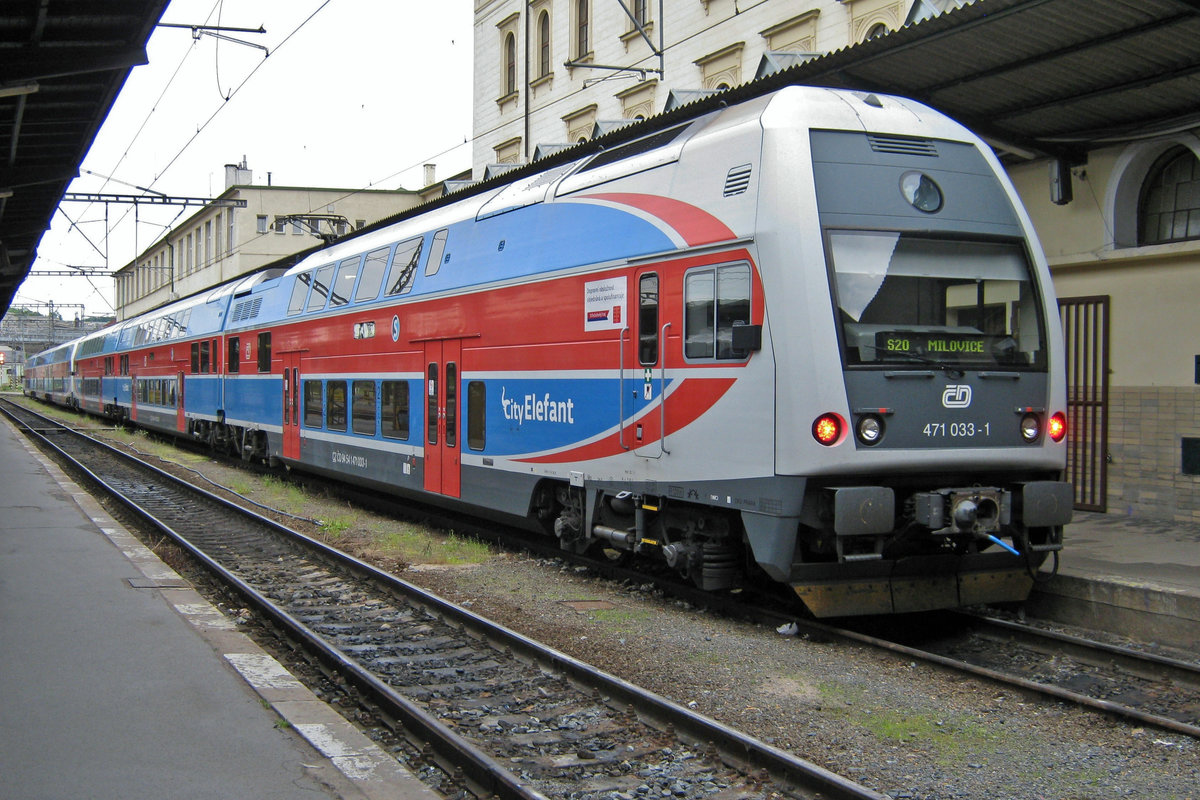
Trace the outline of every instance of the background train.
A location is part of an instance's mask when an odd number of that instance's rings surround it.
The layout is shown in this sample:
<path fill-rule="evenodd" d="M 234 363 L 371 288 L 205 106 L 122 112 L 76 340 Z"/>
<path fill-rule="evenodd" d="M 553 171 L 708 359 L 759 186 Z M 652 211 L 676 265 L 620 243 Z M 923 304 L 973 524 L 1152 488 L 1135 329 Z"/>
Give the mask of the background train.
<path fill-rule="evenodd" d="M 527 524 L 559 538 L 563 548 L 656 556 L 705 589 L 730 589 L 766 579 L 791 586 L 816 616 L 890 613 L 1025 599 L 1036 567 L 1060 545 L 1072 508 L 1072 488 L 1061 479 L 1066 457 L 1064 353 L 1049 274 L 1029 220 L 991 150 L 969 131 L 925 106 L 901 98 L 804 87 L 786 88 L 687 118 L 670 115 L 611 146 L 578 148 L 343 238 L 286 268 L 269 269 L 123 322 L 31 359 L 26 372 L 29 393 L 257 458 Z"/>

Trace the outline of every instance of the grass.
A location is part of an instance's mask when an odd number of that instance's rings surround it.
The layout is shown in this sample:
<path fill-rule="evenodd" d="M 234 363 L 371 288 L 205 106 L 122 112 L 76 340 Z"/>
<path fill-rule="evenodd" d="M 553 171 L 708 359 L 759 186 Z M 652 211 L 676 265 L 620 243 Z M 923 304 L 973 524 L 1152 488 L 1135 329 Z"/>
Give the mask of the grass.
<path fill-rule="evenodd" d="M 398 521 L 387 521 L 373 524 L 369 531 L 371 538 L 371 548 L 385 558 L 408 564 L 462 565 L 483 563 L 492 557 L 493 552 L 487 544 L 476 539 L 459 536 L 453 533 L 438 533 L 422 527 Z"/>
<path fill-rule="evenodd" d="M 642 632 L 653 627 L 655 616 L 649 611 L 635 611 L 619 607 L 610 609 L 597 609 L 589 612 L 588 617 L 589 621 L 595 622 L 615 634 L 622 635 L 631 635 Z"/>
<path fill-rule="evenodd" d="M 928 751 L 939 764 L 960 763 L 964 760 L 986 759 L 1003 734 L 961 714 L 948 713 L 943 710 L 923 711 L 913 708 L 900 709 L 880 706 L 877 699 L 856 688 L 827 682 L 817 686 L 825 708 L 852 724 L 864 728 L 880 740 L 916 746 Z"/>

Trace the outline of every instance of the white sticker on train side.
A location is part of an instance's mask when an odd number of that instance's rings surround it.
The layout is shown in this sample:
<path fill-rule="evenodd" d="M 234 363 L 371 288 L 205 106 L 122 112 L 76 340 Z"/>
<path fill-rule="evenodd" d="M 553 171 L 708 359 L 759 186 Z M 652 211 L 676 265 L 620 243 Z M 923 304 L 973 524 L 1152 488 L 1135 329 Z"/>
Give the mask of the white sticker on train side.
<path fill-rule="evenodd" d="M 585 314 L 584 331 L 617 330 L 625 327 L 628 316 L 626 311 L 627 301 L 627 281 L 625 276 L 587 282 L 585 286 L 584 309 Z"/>

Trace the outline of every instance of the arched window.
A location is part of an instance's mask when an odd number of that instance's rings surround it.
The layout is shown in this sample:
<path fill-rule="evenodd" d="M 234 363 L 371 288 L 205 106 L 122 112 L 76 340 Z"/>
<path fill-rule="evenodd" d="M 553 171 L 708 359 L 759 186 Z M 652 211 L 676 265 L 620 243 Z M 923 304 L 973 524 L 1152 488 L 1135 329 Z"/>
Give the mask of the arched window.
<path fill-rule="evenodd" d="M 503 94 L 506 96 L 517 92 L 517 82 L 516 73 L 517 67 L 516 44 L 515 37 L 511 32 L 505 36 L 504 49 L 504 90 Z"/>
<path fill-rule="evenodd" d="M 550 16 L 548 11 L 543 10 L 540 14 L 538 20 L 538 77 L 544 77 L 550 74 L 551 70 L 550 35 Z"/>
<path fill-rule="evenodd" d="M 887 25 L 883 23 L 878 23 L 870 28 L 865 38 L 869 40 L 881 37 L 887 35 L 890 31 Z"/>
<path fill-rule="evenodd" d="M 1142 187 L 1138 207 L 1138 243 L 1142 245 L 1200 239 L 1200 161 L 1192 151 L 1182 146 L 1176 146 L 1164 153 L 1152 166 Z"/>
<path fill-rule="evenodd" d="M 576 49 L 575 58 L 585 58 L 590 51 L 589 40 L 589 0 L 577 0 L 576 13 Z"/>

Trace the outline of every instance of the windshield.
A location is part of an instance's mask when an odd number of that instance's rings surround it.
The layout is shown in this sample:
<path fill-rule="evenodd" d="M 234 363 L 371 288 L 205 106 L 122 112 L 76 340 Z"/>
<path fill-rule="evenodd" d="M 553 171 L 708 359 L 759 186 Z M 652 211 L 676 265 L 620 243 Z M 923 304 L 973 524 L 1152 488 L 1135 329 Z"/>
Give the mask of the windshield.
<path fill-rule="evenodd" d="M 1001 367 L 1044 368 L 1046 358 L 1041 309 L 1023 250 L 1019 244 L 934 239 L 893 232 L 830 231 L 830 249 L 846 365 L 927 365 L 976 368 Z"/>

